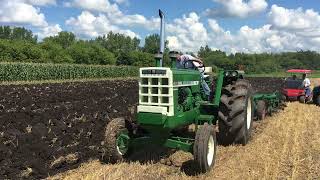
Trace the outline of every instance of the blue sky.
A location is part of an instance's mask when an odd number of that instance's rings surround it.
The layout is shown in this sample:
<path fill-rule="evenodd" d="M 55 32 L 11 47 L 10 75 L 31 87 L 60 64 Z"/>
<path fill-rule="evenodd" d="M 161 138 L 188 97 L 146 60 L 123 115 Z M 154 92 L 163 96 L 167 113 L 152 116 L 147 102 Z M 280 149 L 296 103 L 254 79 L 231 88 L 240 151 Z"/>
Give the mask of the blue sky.
<path fill-rule="evenodd" d="M 229 52 L 252 52 L 250 53 L 293 51 L 301 49 L 320 51 L 320 2 L 313 0 L 292 0 L 288 1 L 280 0 L 197 0 L 164 0 L 160 1 L 150 0 L 69 0 L 65 1 L 59 0 L 0 0 L 1 5 L 0 10 L 0 25 L 24 26 L 31 29 L 41 38 L 57 34 L 60 30 L 73 31 L 79 38 L 90 39 L 114 31 L 142 39 L 147 35 L 158 32 L 159 24 L 157 10 L 161 9 L 166 13 L 167 23 L 167 38 L 169 42 L 169 47 L 176 50 L 195 51 L 201 46 L 208 45 L 215 49 L 219 49 Z"/>

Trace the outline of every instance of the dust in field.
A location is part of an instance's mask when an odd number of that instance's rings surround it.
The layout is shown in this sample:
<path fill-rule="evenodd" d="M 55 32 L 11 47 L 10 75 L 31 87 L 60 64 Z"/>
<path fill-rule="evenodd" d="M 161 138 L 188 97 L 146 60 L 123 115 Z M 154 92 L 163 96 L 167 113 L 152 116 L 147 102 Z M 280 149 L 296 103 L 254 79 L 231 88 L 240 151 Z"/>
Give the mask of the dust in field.
<path fill-rule="evenodd" d="M 54 179 L 152 179 L 217 179 L 320 179 L 320 108 L 312 105 L 304 105 L 297 103 L 289 103 L 285 110 L 261 123 L 257 127 L 252 141 L 246 146 L 239 146 L 219 147 L 215 167 L 211 172 L 203 175 L 194 175 L 192 171 L 192 160 L 189 153 L 178 152 L 168 159 L 178 159 L 183 162 L 181 167 L 169 166 L 159 163 L 153 163 L 141 164 L 137 162 L 128 163 L 124 163 L 116 165 L 108 165 L 102 164 L 98 161 L 94 161 L 84 164 L 80 168 L 49 178 Z"/>

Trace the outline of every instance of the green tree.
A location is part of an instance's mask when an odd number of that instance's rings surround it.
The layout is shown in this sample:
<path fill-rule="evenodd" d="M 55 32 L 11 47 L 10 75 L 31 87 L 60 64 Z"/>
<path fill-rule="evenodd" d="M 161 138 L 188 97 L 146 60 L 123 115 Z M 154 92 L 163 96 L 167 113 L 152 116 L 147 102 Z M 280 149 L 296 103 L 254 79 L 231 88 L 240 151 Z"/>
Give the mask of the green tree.
<path fill-rule="evenodd" d="M 47 58 L 49 62 L 58 63 L 74 63 L 74 61 L 71 56 L 71 55 L 68 54 L 67 50 L 63 48 L 60 44 L 50 41 L 46 41 L 42 43 L 41 44 L 41 48 L 47 51 L 48 54 Z"/>
<path fill-rule="evenodd" d="M 9 26 L 0 26 L 0 39 L 4 39 L 17 40 L 26 41 L 34 43 L 37 43 L 37 36 L 34 36 L 32 32 L 32 31 L 26 29 L 22 27 L 12 27 L 12 28 Z"/>
<path fill-rule="evenodd" d="M 113 53 L 118 57 L 121 53 L 126 52 L 134 51 L 139 49 L 140 40 L 137 38 L 132 38 L 123 34 L 110 32 L 105 36 L 106 35 L 98 37 L 93 41 L 96 42 L 109 51 Z"/>
<path fill-rule="evenodd" d="M 105 49 L 99 45 L 91 42 L 83 41 L 79 41 L 73 44 L 67 49 L 69 54 L 75 62 L 75 63 L 82 64 L 115 64 L 116 60 L 113 54 Z"/>
<path fill-rule="evenodd" d="M 60 45 L 64 48 L 68 48 L 70 46 L 74 43 L 76 42 L 76 38 L 74 34 L 71 32 L 61 31 L 63 32 L 59 32 L 58 35 L 45 38 L 44 38 L 43 42 L 51 41 Z"/>
<path fill-rule="evenodd" d="M 205 47 L 203 47 L 201 46 L 199 51 L 198 52 L 198 56 L 202 58 L 205 58 L 209 56 L 212 51 L 207 44 Z"/>
<path fill-rule="evenodd" d="M 153 66 L 155 62 L 154 61 L 154 56 L 153 54 L 137 51 L 133 51 L 129 53 L 129 56 L 131 63 L 130 65 L 139 66 L 144 66 L 148 67 L 149 66 Z"/>
<path fill-rule="evenodd" d="M 90 42 L 96 43 L 100 45 L 110 52 L 111 52 L 115 55 L 117 60 L 116 63 L 119 65 L 129 64 L 127 57 L 128 57 L 130 52 L 139 50 L 140 39 L 136 38 L 132 38 L 123 34 L 110 32 L 105 36 L 101 36 Z"/>
<path fill-rule="evenodd" d="M 159 52 L 160 48 L 160 38 L 159 34 L 154 34 L 147 36 L 145 39 L 145 43 L 143 49 L 143 51 L 148 53 L 155 54 Z"/>
<path fill-rule="evenodd" d="M 5 61 L 26 62 L 46 62 L 47 52 L 44 50 L 37 44 L 30 42 L 18 40 L 0 40 L 0 57 L 1 61 Z"/>

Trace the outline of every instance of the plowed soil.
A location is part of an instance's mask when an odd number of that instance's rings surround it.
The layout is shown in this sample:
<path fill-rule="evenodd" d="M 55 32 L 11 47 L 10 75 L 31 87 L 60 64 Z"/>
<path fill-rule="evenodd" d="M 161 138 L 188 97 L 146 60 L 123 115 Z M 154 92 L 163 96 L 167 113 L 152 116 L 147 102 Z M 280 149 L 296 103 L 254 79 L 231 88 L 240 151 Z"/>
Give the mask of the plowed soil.
<path fill-rule="evenodd" d="M 76 168 L 81 164 L 95 159 L 99 159 L 105 126 L 113 118 L 120 117 L 125 117 L 130 120 L 134 120 L 134 112 L 138 97 L 138 88 L 137 81 L 133 80 L 123 80 L 121 81 L 111 81 L 68 83 L 45 84 L 31 85 L 10 85 L 0 86 L 0 179 L 6 178 L 13 179 L 21 178 L 36 179 L 50 177 L 68 170 Z M 283 80 L 279 79 L 264 78 L 250 78 L 255 91 L 258 92 L 272 92 L 276 90 L 281 90 Z M 152 168 L 161 165 L 156 164 L 139 166 L 142 170 L 147 171 L 151 170 L 158 174 L 162 173 Z M 113 168 L 128 167 L 124 164 L 117 166 L 104 166 L 114 172 Z M 173 173 L 181 173 L 181 171 L 173 169 Z M 224 152 L 224 150 L 219 150 L 219 152 Z M 111 173 L 110 176 L 116 175 Z"/>
<path fill-rule="evenodd" d="M 124 179 L 128 180 L 143 179 L 169 179 L 173 180 L 182 179 L 230 179 L 234 180 L 253 179 L 290 179 L 297 180 L 312 179 L 316 180 L 320 178 L 320 127 L 319 118 L 320 114 L 319 107 L 312 105 L 299 104 L 297 101 L 293 103 L 289 103 L 287 108 L 282 112 L 268 118 L 257 126 L 252 140 L 245 146 L 219 146 L 215 166 L 213 170 L 205 174 L 199 175 L 195 174 L 192 164 L 193 160 L 191 154 L 179 151 L 167 158 L 173 161 L 171 166 L 155 162 L 143 163 L 135 162 L 112 165 L 101 164 L 99 161 L 92 161 L 82 165 L 80 168 L 48 178 L 51 179 L 63 179 L 67 180 L 80 179 Z"/>
<path fill-rule="evenodd" d="M 26 85 L 0 86 L 0 179 L 5 178 L 9 178 L 16 179 L 23 176 L 30 178 L 43 178 L 75 167 L 91 158 L 99 158 L 99 149 L 103 140 L 104 129 L 109 120 L 116 117 L 121 116 L 125 117 L 129 119 L 133 117 L 133 111 L 137 101 L 137 83 L 133 80 L 128 81 L 113 81 L 78 83 L 48 84 L 36 85 Z"/>
<path fill-rule="evenodd" d="M 277 91 L 281 91 L 281 90 L 284 85 L 284 78 L 270 78 L 256 77 L 254 78 L 246 78 L 250 81 L 255 92 L 266 93 L 271 93 L 277 90 Z"/>

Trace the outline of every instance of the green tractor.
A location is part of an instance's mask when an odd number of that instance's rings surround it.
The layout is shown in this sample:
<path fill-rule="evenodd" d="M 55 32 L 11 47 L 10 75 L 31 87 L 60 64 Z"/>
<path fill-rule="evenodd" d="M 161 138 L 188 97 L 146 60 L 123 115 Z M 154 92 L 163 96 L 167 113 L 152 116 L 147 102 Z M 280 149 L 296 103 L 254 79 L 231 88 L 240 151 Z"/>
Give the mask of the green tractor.
<path fill-rule="evenodd" d="M 217 142 L 222 145 L 237 144 L 246 145 L 250 139 L 254 109 L 252 90 L 250 83 L 246 80 L 236 71 L 228 71 L 220 70 L 217 74 L 214 82 L 210 76 L 205 79 L 201 78 L 199 69 L 180 69 L 176 68 L 177 53 L 170 53 L 171 67 L 162 67 L 162 59 L 163 45 L 159 53 L 155 59 L 156 63 L 156 67 L 146 67 L 140 69 L 139 89 L 139 104 L 137 108 L 137 117 L 136 122 L 129 122 L 122 118 L 113 119 L 107 126 L 105 137 L 105 147 L 104 160 L 113 163 L 121 162 L 133 152 L 138 149 L 142 149 L 151 144 L 184 151 L 192 153 L 194 157 L 194 161 L 199 168 L 199 172 L 204 173 L 210 170 L 214 166 L 217 149 Z M 212 89 L 210 97 L 205 94 L 201 84 L 205 80 Z M 189 127 L 192 124 L 194 128 L 192 132 L 187 132 L 183 131 L 184 127 Z M 164 15 L 160 10 L 161 24 L 164 27 Z M 161 27 L 161 42 L 164 42 L 164 28 Z M 205 73 L 210 73 L 210 68 L 206 68 Z"/>

